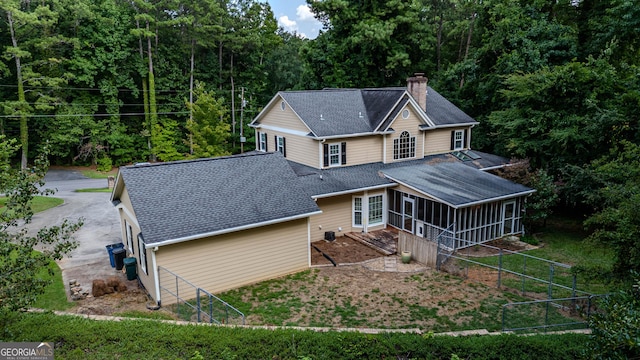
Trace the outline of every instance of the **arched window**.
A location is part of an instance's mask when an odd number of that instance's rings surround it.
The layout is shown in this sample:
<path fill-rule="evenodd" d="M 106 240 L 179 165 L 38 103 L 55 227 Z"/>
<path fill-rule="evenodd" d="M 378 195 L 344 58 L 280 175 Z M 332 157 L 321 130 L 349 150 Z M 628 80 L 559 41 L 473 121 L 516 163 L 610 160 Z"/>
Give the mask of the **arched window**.
<path fill-rule="evenodd" d="M 403 131 L 398 138 L 394 139 L 394 160 L 401 159 L 411 158 L 415 157 L 415 136 L 411 136 L 411 134 L 407 131 Z"/>

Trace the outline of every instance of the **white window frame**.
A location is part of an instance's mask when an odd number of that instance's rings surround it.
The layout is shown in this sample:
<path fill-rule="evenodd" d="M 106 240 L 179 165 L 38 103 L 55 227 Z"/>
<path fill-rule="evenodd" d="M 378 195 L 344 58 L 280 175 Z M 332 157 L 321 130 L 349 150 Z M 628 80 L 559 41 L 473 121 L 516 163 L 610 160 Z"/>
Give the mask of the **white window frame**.
<path fill-rule="evenodd" d="M 393 152 L 393 159 L 398 160 L 414 158 L 416 157 L 416 153 L 415 149 L 416 145 L 416 136 L 411 136 L 411 132 L 404 130 L 398 137 L 394 139 Z"/>
<path fill-rule="evenodd" d="M 145 245 L 143 240 L 139 235 L 137 239 L 138 240 L 139 256 L 139 262 L 141 270 L 148 276 L 147 267 L 146 252 Z"/>
<path fill-rule="evenodd" d="M 267 151 L 266 146 L 267 142 L 267 134 L 263 132 L 259 132 L 258 135 L 259 133 L 259 151 L 265 152 Z"/>
<path fill-rule="evenodd" d="M 368 222 L 369 226 L 373 226 L 380 225 L 384 223 L 384 198 L 383 194 L 374 195 L 368 196 L 367 200 L 368 206 L 367 205 L 368 213 Z M 376 205 L 371 199 L 380 197 L 379 204 L 379 210 L 375 209 L 372 210 L 372 205 Z M 375 211 L 379 211 L 379 220 L 375 222 L 372 222 L 372 214 Z"/>
<path fill-rule="evenodd" d="M 464 130 L 455 130 L 454 133 L 454 149 L 452 150 L 460 150 L 464 149 Z"/>
<path fill-rule="evenodd" d="M 383 193 L 376 193 L 378 194 L 352 196 L 352 227 L 365 227 L 381 225 L 385 223 L 385 197 Z M 373 198 L 380 198 L 379 206 L 380 206 L 379 210 L 372 209 L 372 206 L 375 206 L 376 202 L 372 201 Z M 375 222 L 372 222 L 372 215 L 377 211 L 379 211 L 379 217 L 376 217 Z M 357 214 L 359 216 L 359 223 Z M 366 224 L 364 223 L 366 218 Z"/>
<path fill-rule="evenodd" d="M 332 167 L 337 166 L 341 166 L 341 160 L 342 156 L 341 149 L 341 143 L 338 143 L 334 144 L 329 144 L 328 146 L 329 156 L 328 154 L 329 160 L 329 166 Z"/>
<path fill-rule="evenodd" d="M 127 248 L 129 252 L 129 253 L 134 254 L 133 242 L 132 237 L 132 228 L 130 224 L 125 220 L 126 237 L 127 243 Z"/>
<path fill-rule="evenodd" d="M 364 207 L 363 204 L 364 200 L 362 196 L 354 196 L 352 201 L 353 207 L 353 212 L 352 210 L 353 216 L 353 226 L 356 227 L 360 227 L 364 226 L 362 221 L 364 217 L 363 215 L 363 211 Z M 358 223 L 356 214 L 359 214 L 359 223 Z M 359 200 L 359 207 L 357 203 L 358 201 L 356 200 Z"/>
<path fill-rule="evenodd" d="M 284 137 L 280 136 L 277 136 L 276 147 L 276 151 L 278 151 L 282 153 L 284 156 L 285 150 L 285 144 Z"/>

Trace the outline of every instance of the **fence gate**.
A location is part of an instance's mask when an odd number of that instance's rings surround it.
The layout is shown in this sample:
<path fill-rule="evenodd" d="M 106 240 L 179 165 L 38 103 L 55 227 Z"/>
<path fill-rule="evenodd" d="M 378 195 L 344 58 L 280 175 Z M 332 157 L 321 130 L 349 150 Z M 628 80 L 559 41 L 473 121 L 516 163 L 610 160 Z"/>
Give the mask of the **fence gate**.
<path fill-rule="evenodd" d="M 159 280 L 162 302 L 163 306 L 167 307 L 177 314 L 180 319 L 190 321 L 203 322 L 219 324 L 226 324 L 245 325 L 245 315 L 234 307 L 203 289 L 198 287 L 175 273 L 159 265 Z"/>

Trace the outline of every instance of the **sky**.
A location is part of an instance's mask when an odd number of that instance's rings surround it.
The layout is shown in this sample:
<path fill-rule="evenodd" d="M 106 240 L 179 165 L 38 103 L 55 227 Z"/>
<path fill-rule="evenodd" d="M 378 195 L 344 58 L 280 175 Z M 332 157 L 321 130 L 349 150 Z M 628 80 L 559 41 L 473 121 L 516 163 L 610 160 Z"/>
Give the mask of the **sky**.
<path fill-rule="evenodd" d="M 270 5 L 277 20 L 279 26 L 283 27 L 286 31 L 293 33 L 295 30 L 299 35 L 309 39 L 313 39 L 317 37 L 319 31 L 322 27 L 321 23 L 314 18 L 313 13 L 309 10 L 308 6 L 304 0 L 266 0 Z"/>

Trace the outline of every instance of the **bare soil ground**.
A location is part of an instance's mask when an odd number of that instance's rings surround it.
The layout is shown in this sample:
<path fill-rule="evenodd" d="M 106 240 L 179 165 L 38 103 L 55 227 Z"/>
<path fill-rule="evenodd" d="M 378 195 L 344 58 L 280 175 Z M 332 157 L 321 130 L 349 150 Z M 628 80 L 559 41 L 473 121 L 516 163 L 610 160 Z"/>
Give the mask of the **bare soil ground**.
<path fill-rule="evenodd" d="M 338 237 L 334 242 L 321 241 L 313 243 L 311 251 L 313 268 L 307 272 L 276 280 L 265 285 L 259 284 L 232 291 L 228 295 L 243 303 L 243 308 L 250 308 L 246 312 L 248 325 L 286 325 L 343 327 L 418 328 L 440 331 L 463 328 L 475 328 L 488 318 L 499 320 L 500 305 L 508 301 L 504 293 L 495 288 L 492 275 L 470 274 L 468 279 L 439 272 L 414 262 L 397 272 L 383 271 L 384 256 L 375 250 L 347 237 Z M 153 310 L 147 309 L 148 299 L 143 289 L 131 288 L 125 292 L 78 301 L 78 306 L 71 310 L 78 313 L 110 315 L 131 311 L 153 314 Z M 331 257 L 339 266 L 335 267 L 322 253 Z M 395 255 L 398 265 L 402 266 L 399 258 Z M 163 313 L 170 314 L 167 309 L 160 309 Z M 218 294 L 226 302 L 225 294 Z M 242 304 L 231 303 L 238 308 Z"/>

